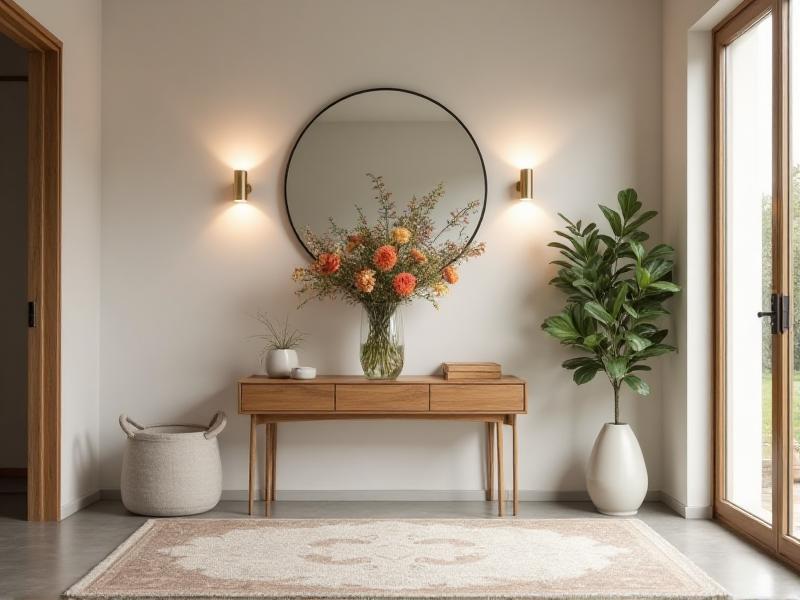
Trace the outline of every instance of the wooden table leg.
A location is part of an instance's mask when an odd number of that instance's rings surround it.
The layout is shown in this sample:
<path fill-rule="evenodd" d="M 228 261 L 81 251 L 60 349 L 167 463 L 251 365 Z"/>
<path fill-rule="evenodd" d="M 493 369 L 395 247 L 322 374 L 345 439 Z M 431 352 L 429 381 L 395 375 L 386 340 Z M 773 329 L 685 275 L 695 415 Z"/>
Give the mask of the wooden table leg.
<path fill-rule="evenodd" d="M 503 423 L 501 421 L 496 423 L 497 443 L 497 462 L 498 484 L 498 513 L 500 517 L 506 516 L 505 515 L 504 467 L 503 446 Z"/>
<path fill-rule="evenodd" d="M 251 414 L 250 439 L 249 472 L 248 495 L 248 514 L 253 515 L 253 492 L 255 481 L 256 455 L 256 416 Z"/>
<path fill-rule="evenodd" d="M 271 500 L 276 500 L 277 460 L 277 423 L 272 423 L 271 428 L 271 451 L 272 467 L 271 490 Z"/>
<path fill-rule="evenodd" d="M 486 422 L 486 487 L 485 489 L 487 501 L 494 501 L 494 450 L 494 422 Z"/>
<path fill-rule="evenodd" d="M 510 415 L 510 420 L 512 428 L 513 448 L 513 515 L 517 516 L 519 509 L 518 472 L 518 445 L 517 422 L 517 415 Z"/>
<path fill-rule="evenodd" d="M 271 509 L 272 473 L 272 466 L 271 437 L 272 423 L 265 423 L 265 477 L 264 488 L 265 510 L 266 516 L 271 516 Z"/>

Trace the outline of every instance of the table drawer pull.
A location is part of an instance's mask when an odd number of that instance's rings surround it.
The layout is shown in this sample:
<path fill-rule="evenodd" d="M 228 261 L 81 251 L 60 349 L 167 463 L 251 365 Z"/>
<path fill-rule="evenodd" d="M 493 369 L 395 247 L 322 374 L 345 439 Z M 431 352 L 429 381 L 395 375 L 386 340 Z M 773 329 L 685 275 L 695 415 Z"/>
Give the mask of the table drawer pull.
<path fill-rule="evenodd" d="M 429 386 L 422 384 L 388 384 L 384 385 L 336 385 L 336 412 L 343 412 L 372 411 L 379 412 L 425 412 L 429 410 Z"/>
<path fill-rule="evenodd" d="M 334 411 L 334 386 L 330 384 L 287 384 L 266 385 L 254 384 L 241 384 L 241 404 L 240 411 L 245 412 L 287 412 L 310 411 Z"/>
<path fill-rule="evenodd" d="M 430 411 L 435 412 L 470 412 L 497 413 L 523 411 L 525 407 L 524 394 L 524 386 L 515 384 L 503 385 L 491 385 L 481 384 L 469 385 L 453 384 L 431 385 Z"/>

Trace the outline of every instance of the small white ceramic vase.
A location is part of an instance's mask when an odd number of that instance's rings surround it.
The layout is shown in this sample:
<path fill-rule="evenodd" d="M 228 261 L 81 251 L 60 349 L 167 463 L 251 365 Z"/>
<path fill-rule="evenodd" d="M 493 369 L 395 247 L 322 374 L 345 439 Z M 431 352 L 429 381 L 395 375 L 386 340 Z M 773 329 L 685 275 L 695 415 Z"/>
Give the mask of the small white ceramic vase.
<path fill-rule="evenodd" d="M 636 514 L 644 499 L 648 488 L 648 477 L 644 458 L 636 436 L 628 424 L 605 423 L 595 441 L 587 468 L 587 487 L 591 500 L 600 512 L 612 516 L 630 516 Z"/>
<path fill-rule="evenodd" d="M 298 358 L 296 351 L 292 349 L 273 349 L 269 350 L 265 358 L 265 365 L 268 376 L 274 378 L 287 378 L 291 377 L 291 370 L 299 365 Z"/>

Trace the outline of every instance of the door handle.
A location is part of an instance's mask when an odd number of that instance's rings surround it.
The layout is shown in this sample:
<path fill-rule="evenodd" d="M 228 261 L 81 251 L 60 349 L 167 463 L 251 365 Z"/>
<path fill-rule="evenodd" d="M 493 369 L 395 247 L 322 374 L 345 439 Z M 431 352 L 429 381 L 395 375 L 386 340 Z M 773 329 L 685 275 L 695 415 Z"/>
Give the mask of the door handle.
<path fill-rule="evenodd" d="M 770 317 L 771 321 L 771 330 L 772 334 L 779 334 L 789 330 L 790 318 L 790 313 L 789 309 L 790 305 L 789 297 L 785 295 L 772 293 L 770 301 L 771 307 L 771 311 L 758 311 L 757 318 Z"/>

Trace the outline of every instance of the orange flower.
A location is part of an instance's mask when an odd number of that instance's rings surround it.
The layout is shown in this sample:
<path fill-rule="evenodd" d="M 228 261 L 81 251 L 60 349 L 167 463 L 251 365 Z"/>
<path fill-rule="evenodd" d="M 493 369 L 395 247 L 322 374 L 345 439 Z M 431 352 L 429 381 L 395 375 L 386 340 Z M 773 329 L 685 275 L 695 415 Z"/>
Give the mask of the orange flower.
<path fill-rule="evenodd" d="M 365 293 L 371 293 L 374 289 L 376 281 L 375 276 L 375 271 L 371 269 L 366 268 L 359 271 L 355 274 L 355 285 L 358 290 Z"/>
<path fill-rule="evenodd" d="M 346 252 L 349 253 L 353 252 L 357 248 L 363 243 L 363 239 L 361 235 L 357 234 L 348 235 L 348 239 L 346 247 Z"/>
<path fill-rule="evenodd" d="M 423 252 L 416 248 L 413 248 L 410 252 L 411 259 L 415 262 L 419 264 L 425 264 L 428 260 L 427 256 Z"/>
<path fill-rule="evenodd" d="M 396 275 L 393 280 L 392 284 L 395 291 L 401 298 L 407 298 L 413 293 L 416 287 L 416 277 L 410 273 L 403 272 Z"/>
<path fill-rule="evenodd" d="M 341 260 L 338 254 L 332 253 L 321 253 L 318 258 L 315 265 L 318 272 L 325 275 L 329 275 L 335 273 L 339 270 L 341 264 Z"/>
<path fill-rule="evenodd" d="M 407 228 L 403 227 L 397 227 L 392 230 L 392 238 L 395 243 L 400 244 L 405 244 L 409 242 L 411 238 L 411 232 Z"/>
<path fill-rule="evenodd" d="M 373 262 L 378 269 L 384 272 L 391 270 L 397 264 L 397 251 L 392 245 L 383 245 L 376 250 L 373 256 Z"/>
<path fill-rule="evenodd" d="M 443 278 L 446 282 L 450 284 L 454 284 L 458 282 L 459 278 L 458 272 L 453 266 L 448 266 L 443 269 L 442 274 Z"/>

